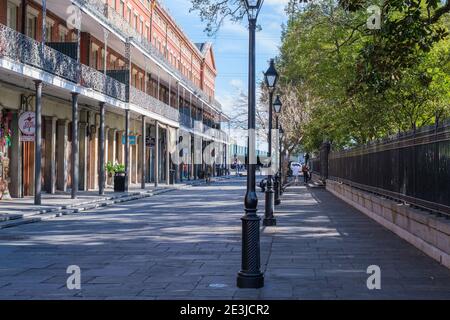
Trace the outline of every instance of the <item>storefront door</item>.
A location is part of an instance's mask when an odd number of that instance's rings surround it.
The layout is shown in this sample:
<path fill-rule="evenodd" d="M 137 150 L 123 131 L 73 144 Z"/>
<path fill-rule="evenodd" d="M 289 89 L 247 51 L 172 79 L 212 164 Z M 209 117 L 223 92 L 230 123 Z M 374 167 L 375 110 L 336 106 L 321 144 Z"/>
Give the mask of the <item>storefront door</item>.
<path fill-rule="evenodd" d="M 23 178 L 23 192 L 22 190 L 24 196 L 34 196 L 34 163 L 35 163 L 34 159 L 35 151 L 34 142 L 22 142 L 23 154 L 22 174 Z"/>

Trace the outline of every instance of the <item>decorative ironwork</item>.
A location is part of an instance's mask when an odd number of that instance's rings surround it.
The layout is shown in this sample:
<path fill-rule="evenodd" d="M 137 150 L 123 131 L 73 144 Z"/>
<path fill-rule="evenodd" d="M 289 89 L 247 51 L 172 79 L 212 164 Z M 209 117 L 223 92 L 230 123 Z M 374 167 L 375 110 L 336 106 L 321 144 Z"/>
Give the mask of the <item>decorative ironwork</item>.
<path fill-rule="evenodd" d="M 132 38 L 132 42 L 146 51 L 152 56 L 157 59 L 159 63 L 172 72 L 180 79 L 182 80 L 183 84 L 191 90 L 194 94 L 199 96 L 204 100 L 209 102 L 214 108 L 221 110 L 221 104 L 216 100 L 208 96 L 202 91 L 189 79 L 185 76 L 177 69 L 173 67 L 155 46 L 133 28 L 128 21 L 127 21 L 112 7 L 100 0 L 71 0 L 80 6 L 88 9 L 110 27 L 124 38 Z"/>
<path fill-rule="evenodd" d="M 40 69 L 60 77 L 76 83 L 78 78 L 79 66 L 77 61 L 52 48 L 43 45 L 39 42 L 20 33 L 4 25 L 0 24 L 0 56 L 7 57 L 11 59 Z"/>
<path fill-rule="evenodd" d="M 147 94 L 139 90 L 132 86 L 130 86 L 130 102 L 141 107 L 150 111 L 156 113 L 169 119 L 175 121 L 179 121 L 179 114 L 178 110 Z"/>
<path fill-rule="evenodd" d="M 179 116 L 179 120 L 181 125 L 187 128 L 193 128 L 193 123 L 192 125 L 191 117 L 187 114 L 183 113 L 183 111 L 181 111 Z M 179 110 L 184 110 L 182 109 L 181 109 Z"/>
<path fill-rule="evenodd" d="M 81 65 L 81 85 L 92 89 L 122 101 L 126 101 L 126 85 L 110 77 L 105 75 L 105 74 L 85 65 Z"/>
<path fill-rule="evenodd" d="M 113 8 L 108 5 L 103 5 L 105 6 L 104 13 L 105 11 L 105 16 L 111 24 L 114 30 L 120 34 L 124 34 L 126 38 L 131 37 L 135 37 L 137 34 L 131 26 L 128 21 L 127 21 Z"/>
<path fill-rule="evenodd" d="M 424 127 L 413 133 L 413 131 L 347 150 L 331 152 L 329 156 L 328 169 L 329 178 L 344 183 L 375 193 L 410 203 L 416 206 L 445 214 L 450 215 L 450 187 L 448 183 L 450 176 L 450 120 L 437 127 L 433 126 Z M 323 162 L 319 169 L 323 172 Z"/>
<path fill-rule="evenodd" d="M 92 11 L 101 15 L 104 15 L 105 13 L 105 2 L 101 0 L 72 0 L 72 1 L 80 6 L 82 6 L 91 10 Z"/>

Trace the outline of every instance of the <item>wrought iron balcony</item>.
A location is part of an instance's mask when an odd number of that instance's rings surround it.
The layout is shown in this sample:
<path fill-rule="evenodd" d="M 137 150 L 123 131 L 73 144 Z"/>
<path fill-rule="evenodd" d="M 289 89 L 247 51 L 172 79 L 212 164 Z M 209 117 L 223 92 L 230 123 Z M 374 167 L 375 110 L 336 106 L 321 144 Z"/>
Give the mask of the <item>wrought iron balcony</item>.
<path fill-rule="evenodd" d="M 20 33 L 4 25 L 0 24 L 0 56 L 5 57 L 18 62 L 35 67 L 65 79 L 76 83 L 78 78 L 79 65 L 77 61 L 48 46 L 44 46 L 39 42 Z"/>
<path fill-rule="evenodd" d="M 139 46 L 157 60 L 162 65 L 167 69 L 174 73 L 183 83 L 187 87 L 193 92 L 204 100 L 209 102 L 213 106 L 221 111 L 221 105 L 214 99 L 205 94 L 201 89 L 179 71 L 171 65 L 160 51 L 150 42 L 133 28 L 128 21 L 113 8 L 103 1 L 101 0 L 71 0 L 76 4 L 87 9 L 93 13 L 112 29 L 124 38 L 132 38 L 132 41 Z"/>
<path fill-rule="evenodd" d="M 193 128 L 193 122 L 190 116 L 189 115 L 182 112 L 180 112 L 180 118 L 179 116 L 180 122 L 180 124 L 184 127 L 191 129 Z"/>
<path fill-rule="evenodd" d="M 179 114 L 178 110 L 151 96 L 139 90 L 132 86 L 130 86 L 130 102 L 136 105 L 155 113 L 177 122 L 179 121 Z"/>
<path fill-rule="evenodd" d="M 92 89 L 122 101 L 126 101 L 126 85 L 112 78 L 97 70 L 92 68 L 85 65 L 81 65 L 81 85 Z"/>
<path fill-rule="evenodd" d="M 32 66 L 77 84 L 81 79 L 81 85 L 92 89 L 120 100 L 126 101 L 126 85 L 96 70 L 84 65 L 80 64 L 74 59 L 55 49 L 51 48 L 4 25 L 0 24 L 0 56 L 28 65 Z"/>

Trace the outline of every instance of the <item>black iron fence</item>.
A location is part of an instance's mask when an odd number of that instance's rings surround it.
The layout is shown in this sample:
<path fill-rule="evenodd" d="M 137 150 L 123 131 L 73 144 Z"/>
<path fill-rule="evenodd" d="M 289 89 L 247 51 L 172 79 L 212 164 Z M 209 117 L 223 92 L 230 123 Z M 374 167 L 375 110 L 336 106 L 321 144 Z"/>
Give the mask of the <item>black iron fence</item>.
<path fill-rule="evenodd" d="M 320 157 L 318 158 L 314 158 L 310 160 L 310 168 L 311 172 L 315 173 L 316 174 L 320 174 L 321 171 L 320 166 Z"/>
<path fill-rule="evenodd" d="M 443 214 L 450 215 L 450 121 L 445 121 L 441 125 L 424 127 L 414 132 L 408 132 L 347 150 L 330 152 L 327 166 L 328 170 L 327 178 L 391 198 L 407 202 L 415 206 Z M 319 159 L 313 159 L 313 170 L 320 168 L 315 172 L 323 173 Z"/>

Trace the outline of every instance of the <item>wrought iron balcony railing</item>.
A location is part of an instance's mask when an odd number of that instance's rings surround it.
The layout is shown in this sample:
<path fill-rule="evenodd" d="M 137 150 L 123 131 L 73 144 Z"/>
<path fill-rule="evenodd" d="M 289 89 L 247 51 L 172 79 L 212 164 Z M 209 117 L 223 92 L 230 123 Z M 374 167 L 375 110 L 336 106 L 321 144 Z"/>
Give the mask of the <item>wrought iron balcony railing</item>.
<path fill-rule="evenodd" d="M 193 128 L 193 123 L 190 116 L 189 115 L 182 112 L 180 112 L 180 124 L 184 127 L 191 129 Z"/>
<path fill-rule="evenodd" d="M 158 60 L 159 63 L 172 72 L 193 92 L 204 100 L 209 102 L 213 106 L 221 111 L 221 106 L 218 101 L 205 94 L 201 89 L 168 62 L 164 55 L 150 42 L 143 36 L 136 31 L 124 17 L 102 0 L 71 0 L 80 6 L 88 9 L 93 13 L 112 29 L 124 38 L 128 39 L 129 38 L 147 52 L 153 57 Z"/>
<path fill-rule="evenodd" d="M 151 96 L 139 90 L 132 86 L 130 86 L 130 102 L 150 111 L 156 113 L 174 121 L 179 122 L 179 114 L 178 110 Z"/>
<path fill-rule="evenodd" d="M 4 25 L 0 24 L 0 55 L 21 63 L 32 66 L 75 83 L 81 80 L 81 85 L 103 93 L 117 99 L 124 101 L 126 100 L 126 85 L 94 69 L 79 63 L 74 59 L 62 53 L 20 33 Z"/>
<path fill-rule="evenodd" d="M 0 57 L 5 57 L 18 62 L 35 67 L 42 70 L 75 83 L 79 83 L 83 86 L 94 90 L 119 100 L 126 102 L 126 91 L 127 85 L 101 72 L 82 64 L 60 52 L 22 34 L 4 25 L 0 24 Z M 130 102 L 174 121 L 181 121 L 183 125 L 190 128 L 194 128 L 194 121 L 190 116 L 180 115 L 178 110 L 151 96 L 131 86 L 130 87 Z"/>
<path fill-rule="evenodd" d="M 4 25 L 0 24 L 0 56 L 5 57 L 18 62 L 35 67 L 73 82 L 77 82 L 79 66 L 76 60 L 73 59 L 50 47 L 44 46 L 39 42 L 24 35 Z"/>
<path fill-rule="evenodd" d="M 107 95 L 113 97 L 122 101 L 126 101 L 126 85 L 116 80 L 93 68 L 89 67 L 85 65 L 81 65 L 81 85 L 92 89 Z"/>

